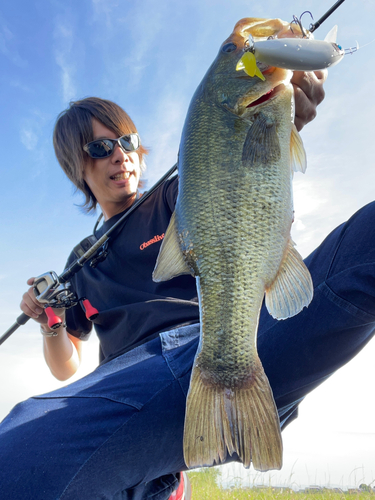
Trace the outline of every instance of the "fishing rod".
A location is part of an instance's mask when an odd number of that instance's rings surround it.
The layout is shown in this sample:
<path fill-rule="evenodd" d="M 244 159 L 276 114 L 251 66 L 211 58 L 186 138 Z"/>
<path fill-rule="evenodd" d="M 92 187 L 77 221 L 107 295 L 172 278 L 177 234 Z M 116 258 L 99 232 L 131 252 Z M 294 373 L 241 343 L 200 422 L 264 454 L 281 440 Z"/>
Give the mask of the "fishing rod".
<path fill-rule="evenodd" d="M 322 23 L 345 1 L 346 0 L 338 0 L 319 20 L 315 23 L 310 25 L 309 29 L 310 33 L 314 32 L 317 28 L 319 28 Z"/>
<path fill-rule="evenodd" d="M 93 235 L 83 240 L 80 244 L 75 247 L 75 251 L 81 255 L 68 267 L 59 276 L 53 271 L 45 273 L 35 279 L 34 285 L 34 292 L 39 302 L 43 303 L 48 319 L 48 326 L 54 330 L 60 327 L 62 323 L 61 319 L 53 313 L 52 307 L 59 308 L 69 308 L 81 301 L 86 311 L 87 318 L 93 320 L 98 315 L 98 311 L 92 307 L 88 300 L 84 298 L 78 299 L 70 288 L 69 280 L 90 260 L 94 268 L 98 261 L 103 260 L 106 255 L 105 248 L 112 233 L 123 224 L 126 219 L 143 203 L 154 193 L 157 188 L 177 170 L 177 163 L 169 170 L 154 184 L 150 190 L 143 194 L 121 218 L 106 232 L 98 239 Z M 22 313 L 15 322 L 0 338 L 0 346 L 21 326 L 25 324 L 31 318 L 24 313 Z M 99 258 L 94 259 L 101 249 Z"/>

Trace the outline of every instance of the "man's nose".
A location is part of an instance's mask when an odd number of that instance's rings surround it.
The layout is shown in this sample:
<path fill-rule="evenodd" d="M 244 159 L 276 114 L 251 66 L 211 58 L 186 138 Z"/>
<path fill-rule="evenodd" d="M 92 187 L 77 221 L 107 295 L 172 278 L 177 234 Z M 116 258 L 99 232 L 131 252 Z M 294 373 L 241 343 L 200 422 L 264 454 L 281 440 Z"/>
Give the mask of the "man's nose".
<path fill-rule="evenodd" d="M 118 162 L 120 161 L 122 163 L 128 161 L 129 159 L 127 154 L 117 141 L 112 156 L 114 162 Z"/>

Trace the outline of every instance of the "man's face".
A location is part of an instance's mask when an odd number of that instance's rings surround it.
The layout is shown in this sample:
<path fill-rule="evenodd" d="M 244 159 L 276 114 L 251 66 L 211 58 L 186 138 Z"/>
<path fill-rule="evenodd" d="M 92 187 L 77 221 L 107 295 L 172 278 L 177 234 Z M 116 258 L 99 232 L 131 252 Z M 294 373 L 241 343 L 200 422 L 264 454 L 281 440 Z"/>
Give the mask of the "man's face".
<path fill-rule="evenodd" d="M 83 178 L 95 196 L 102 210 L 106 220 L 128 208 L 133 203 L 136 193 L 140 176 L 140 166 L 139 157 L 137 152 L 125 152 L 116 144 L 114 151 L 111 156 L 101 159 L 92 159 L 88 157 L 85 165 Z M 117 139 L 117 135 L 97 120 L 93 118 L 92 122 L 93 128 L 94 140 L 106 138 L 111 139 Z"/>

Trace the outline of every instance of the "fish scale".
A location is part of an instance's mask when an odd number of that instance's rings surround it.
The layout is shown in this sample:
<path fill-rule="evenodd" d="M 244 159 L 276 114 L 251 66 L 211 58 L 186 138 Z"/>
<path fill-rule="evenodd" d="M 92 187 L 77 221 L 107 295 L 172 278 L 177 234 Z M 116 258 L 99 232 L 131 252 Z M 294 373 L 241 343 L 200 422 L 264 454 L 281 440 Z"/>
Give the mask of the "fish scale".
<path fill-rule="evenodd" d="M 266 304 L 273 317 L 283 318 L 297 313 L 310 302 L 312 295 L 311 278 L 290 238 L 290 230 L 293 218 L 291 152 L 292 140 L 303 150 L 299 136 L 291 120 L 293 94 L 289 72 L 276 68 L 262 81 L 255 77 L 237 77 L 235 68 L 244 50 L 244 44 L 250 33 L 256 38 L 258 29 L 262 32 L 261 19 L 239 21 L 230 38 L 223 43 L 234 51 L 221 51 L 193 96 L 182 133 L 178 164 L 179 176 L 179 192 L 174 213 L 164 238 L 153 275 L 154 281 L 162 281 L 184 273 L 191 273 L 196 279 L 200 311 L 201 337 L 193 368 L 187 402 L 184 435 L 184 457 L 188 468 L 223 463 L 227 456 L 236 453 L 247 468 L 252 463 L 257 470 L 280 468 L 282 463 L 282 446 L 279 421 L 271 389 L 256 351 L 256 340 L 260 309 L 266 292 Z M 266 20 L 267 32 L 285 30 L 285 23 L 279 20 Z M 271 98 L 252 108 L 247 106 L 272 90 Z"/>

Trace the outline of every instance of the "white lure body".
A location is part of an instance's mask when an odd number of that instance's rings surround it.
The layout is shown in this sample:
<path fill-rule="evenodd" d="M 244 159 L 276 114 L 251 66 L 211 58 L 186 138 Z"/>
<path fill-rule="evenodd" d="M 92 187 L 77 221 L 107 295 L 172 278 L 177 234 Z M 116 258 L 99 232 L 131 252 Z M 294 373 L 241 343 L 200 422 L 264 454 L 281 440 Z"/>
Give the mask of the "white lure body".
<path fill-rule="evenodd" d="M 257 61 L 272 66 L 291 70 L 310 71 L 320 70 L 331 67 L 341 61 L 345 54 L 345 51 L 335 43 L 328 41 L 318 40 L 303 38 L 283 38 L 279 39 L 272 39 L 254 42 L 252 50 Z"/>

